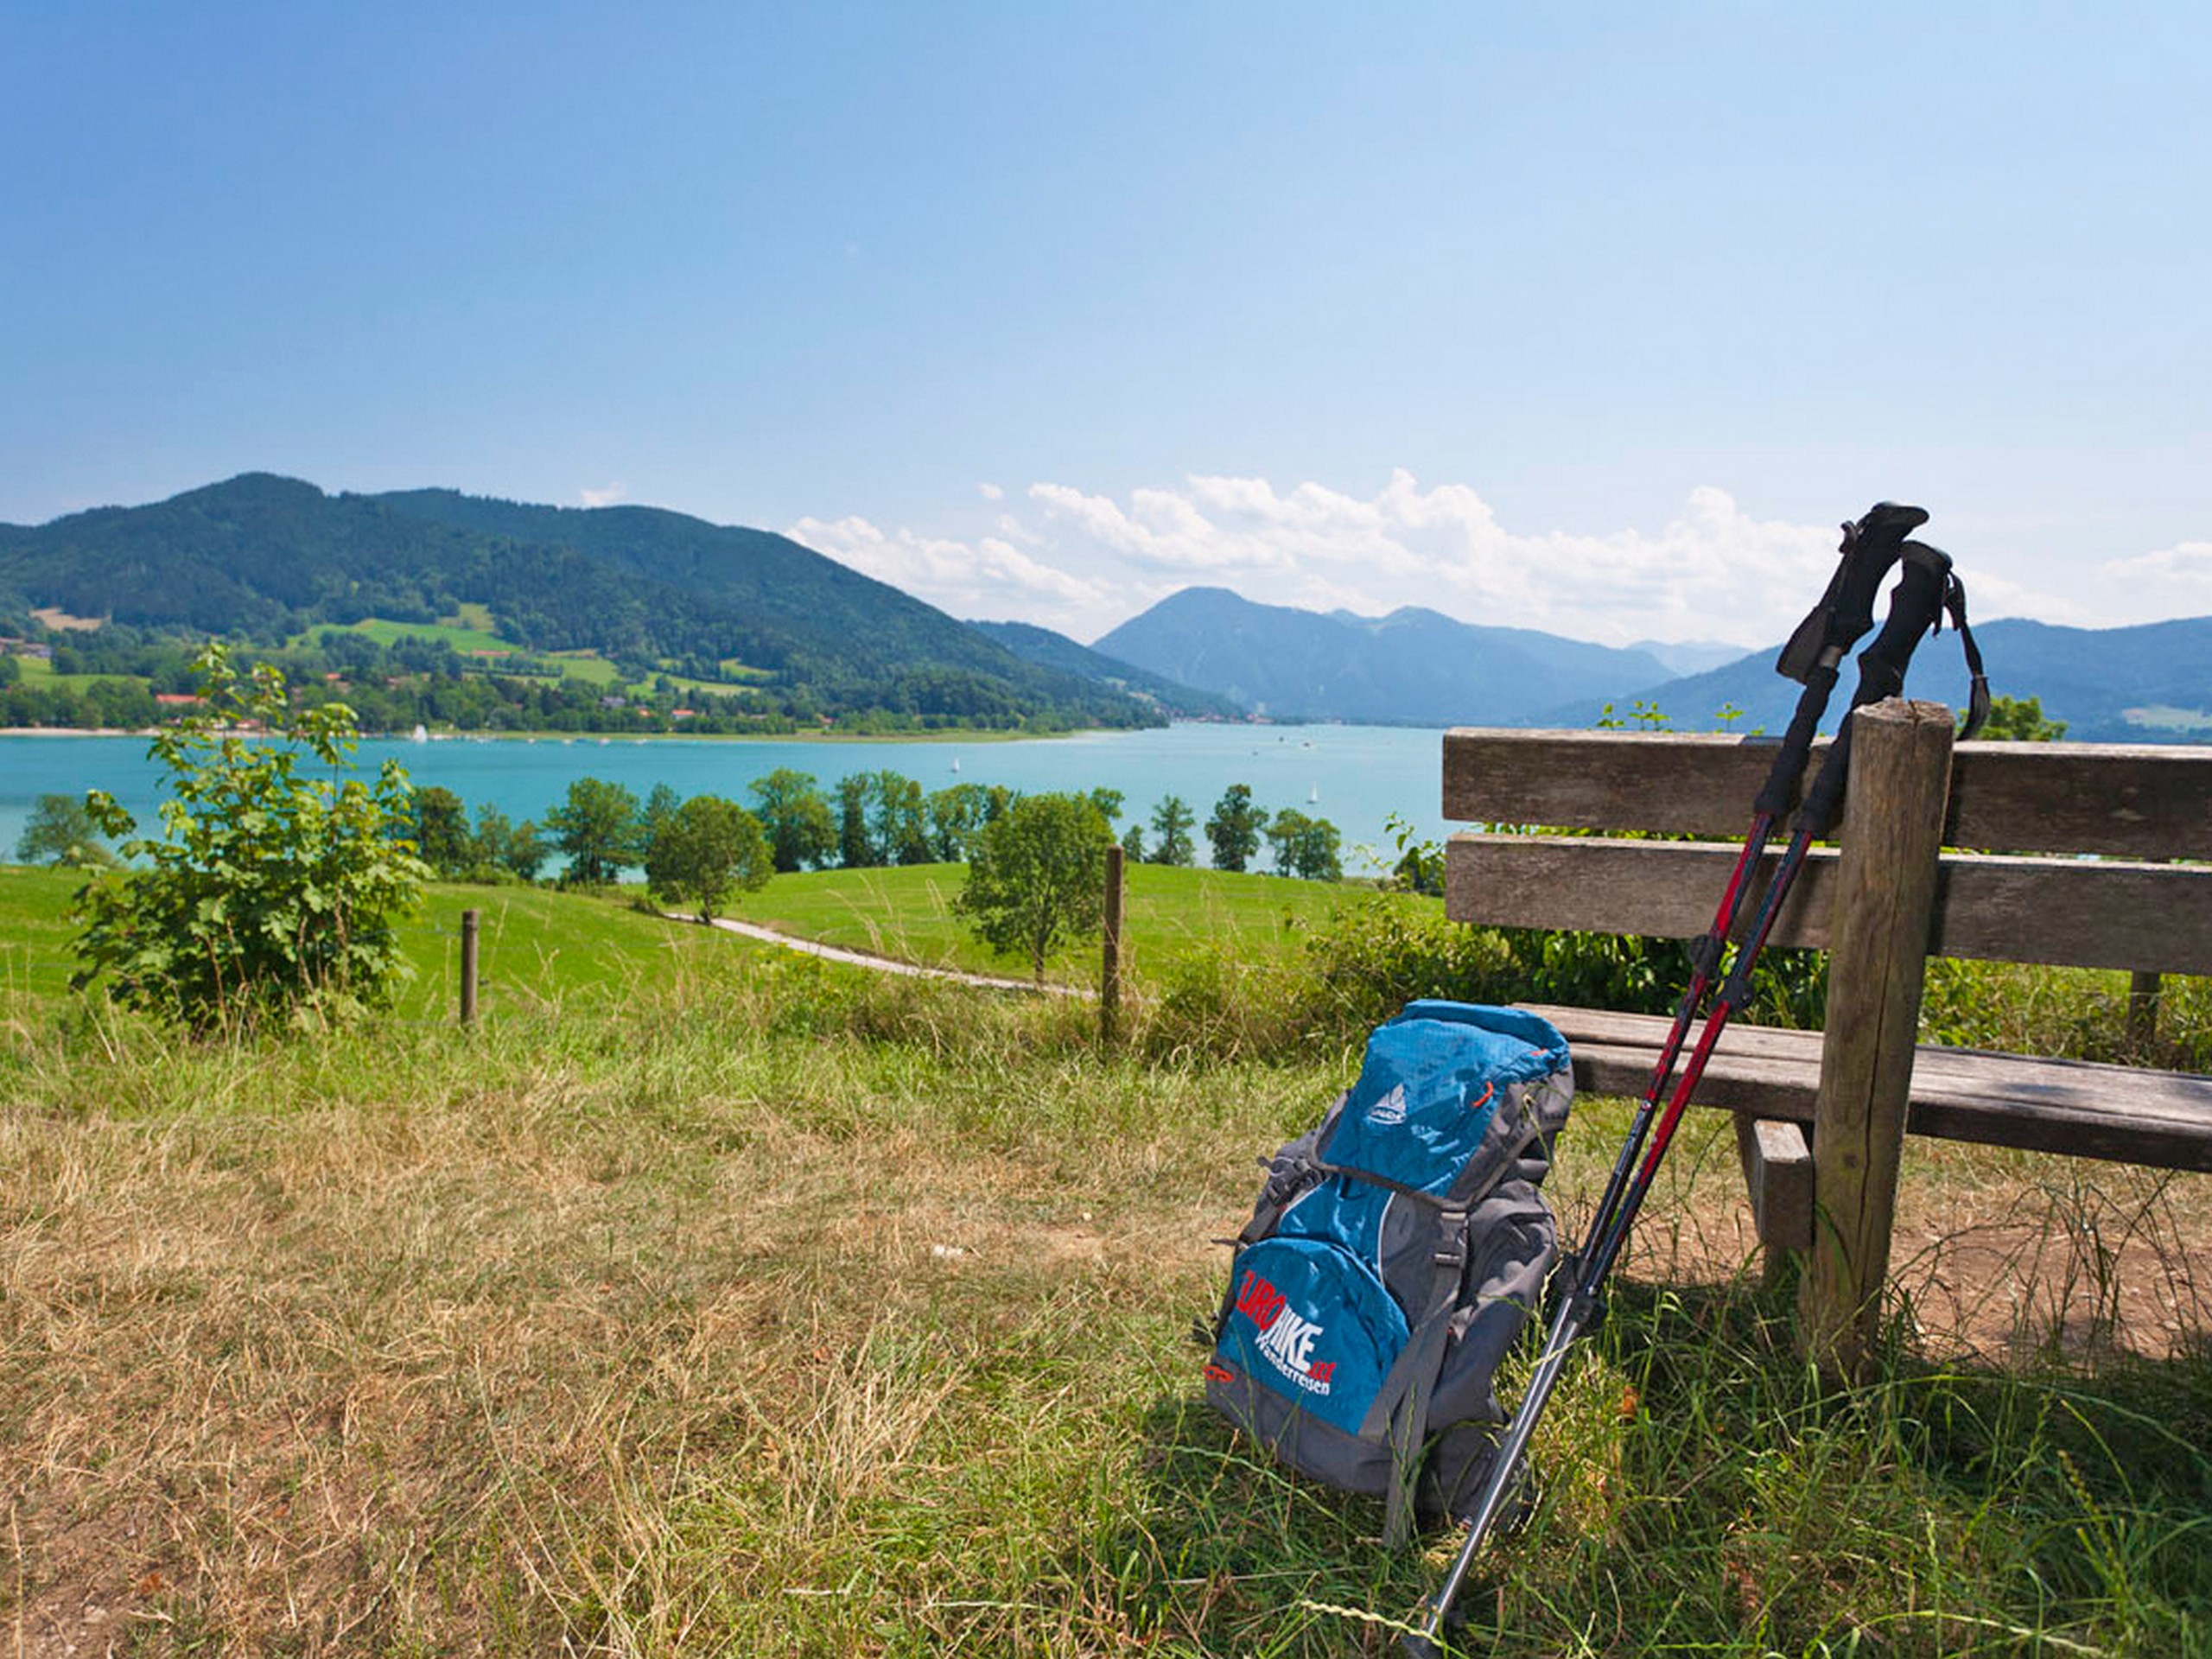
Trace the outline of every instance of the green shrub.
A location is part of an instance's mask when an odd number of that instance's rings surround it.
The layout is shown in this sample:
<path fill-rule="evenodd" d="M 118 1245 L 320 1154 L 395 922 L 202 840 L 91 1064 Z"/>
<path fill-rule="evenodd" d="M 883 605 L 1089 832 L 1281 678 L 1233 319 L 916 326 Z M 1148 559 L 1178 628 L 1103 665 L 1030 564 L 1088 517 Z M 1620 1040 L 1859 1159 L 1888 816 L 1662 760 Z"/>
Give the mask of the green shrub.
<path fill-rule="evenodd" d="M 407 969 L 395 939 L 394 923 L 416 906 L 428 871 L 402 835 L 412 821 L 410 785 L 397 763 L 387 760 L 375 783 L 299 776 L 304 756 L 335 772 L 346 767 L 358 738 L 351 709 L 335 702 L 294 714 L 279 671 L 260 664 L 242 683 L 219 643 L 195 659 L 205 709 L 159 733 L 149 753 L 168 769 L 173 798 L 162 803 L 163 836 L 125 840 L 122 850 L 138 865 L 96 875 L 79 893 L 78 990 L 105 978 L 111 995 L 199 1031 L 251 1027 L 311 1012 L 323 1018 L 386 1004 Z M 86 805 L 99 830 L 114 837 L 137 836 L 136 820 L 105 792 L 91 791 Z"/>
<path fill-rule="evenodd" d="M 1584 932 L 1480 928 L 1452 922 L 1437 907 L 1379 895 L 1344 908 L 1306 940 L 1309 972 L 1302 995 L 1304 1016 L 1338 1031 L 1371 1024 L 1417 997 L 1442 997 L 1477 1002 L 1550 1003 L 1670 1014 L 1691 977 L 1690 946 L 1684 941 Z M 1810 1029 L 1820 1025 L 1825 1008 L 1825 957 L 1811 950 L 1769 950 L 1755 968 L 1745 1020 L 1755 1023 Z"/>

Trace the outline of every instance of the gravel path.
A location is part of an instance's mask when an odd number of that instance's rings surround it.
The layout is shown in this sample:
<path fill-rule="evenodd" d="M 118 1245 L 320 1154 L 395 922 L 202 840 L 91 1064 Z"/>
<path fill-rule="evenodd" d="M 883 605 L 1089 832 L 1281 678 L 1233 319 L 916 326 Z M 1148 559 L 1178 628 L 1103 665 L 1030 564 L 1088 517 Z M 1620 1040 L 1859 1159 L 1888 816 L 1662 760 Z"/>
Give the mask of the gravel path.
<path fill-rule="evenodd" d="M 766 927 L 725 918 L 715 918 L 714 926 L 790 950 L 892 974 L 948 980 L 976 986 L 1076 997 L 1090 997 L 1096 994 L 1086 988 L 1017 979 L 988 976 L 950 969 L 935 969 L 785 935 Z M 686 919 L 672 916 L 669 919 Z"/>

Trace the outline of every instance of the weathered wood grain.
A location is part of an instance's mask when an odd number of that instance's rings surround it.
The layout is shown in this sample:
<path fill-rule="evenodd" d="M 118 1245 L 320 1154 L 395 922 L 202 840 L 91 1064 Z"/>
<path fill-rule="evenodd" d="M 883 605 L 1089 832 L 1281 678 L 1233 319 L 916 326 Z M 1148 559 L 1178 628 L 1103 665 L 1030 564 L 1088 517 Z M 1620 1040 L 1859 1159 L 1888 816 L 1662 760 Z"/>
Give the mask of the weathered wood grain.
<path fill-rule="evenodd" d="M 1799 1294 L 1799 1335 L 1805 1351 L 1826 1367 L 1855 1377 L 1874 1344 L 1887 1273 L 1926 957 L 1933 917 L 1953 736 L 1950 711 L 1940 703 L 1891 699 L 1858 709 L 1833 904 L 1831 969 L 1814 1132 L 1815 1226 Z"/>
<path fill-rule="evenodd" d="M 1923 1045 L 1915 1049 L 1908 1130 L 1922 1135 L 2187 1171 L 2212 1173 L 2212 1077 Z M 1822 1034 L 1731 1023 L 1707 1068 L 1694 1103 L 1808 1123 L 1813 1121 Z M 1664 1017 L 1530 1003 L 1568 1039 L 1579 1091 L 1592 1095 L 1638 1097 L 1644 1092 L 1669 1020 Z"/>
<path fill-rule="evenodd" d="M 1770 1266 L 1778 1265 L 1778 1252 L 1808 1249 L 1814 1236 L 1815 1165 L 1801 1126 L 1791 1121 L 1757 1117 L 1746 1113 L 1735 1116 L 1738 1150 L 1751 1201 L 1756 1235 L 1770 1253 Z"/>
<path fill-rule="evenodd" d="M 2212 867 L 1954 854 L 1942 860 L 1927 953 L 1946 957 L 2199 975 L 2212 974 Z M 1738 851 L 1719 843 L 1510 836 L 1468 831 L 1453 836 L 1447 848 L 1446 911 L 1455 919 L 1481 924 L 1688 938 L 1703 934 Z M 1773 945 L 1827 949 L 1835 852 L 1821 849 L 1809 858 L 1770 937 Z M 1754 906 L 1739 911 L 1738 929 L 1748 927 Z"/>
<path fill-rule="evenodd" d="M 1446 849 L 1446 913 L 1454 919 L 1493 925 L 1694 938 L 1707 931 L 1738 849 L 1718 843 L 1501 835 L 1468 831 L 1452 836 Z M 1770 937 L 1775 945 L 1826 948 L 1833 854 L 1816 854 L 1808 861 Z M 1738 938 L 1749 926 L 1757 908 L 1757 892 L 1738 910 Z M 1779 856 L 1779 847 L 1771 849 L 1762 869 L 1758 893 Z"/>
<path fill-rule="evenodd" d="M 1645 732 L 1454 728 L 1443 738 L 1443 813 L 1452 821 L 1726 836 L 1740 836 L 1777 751 L 1776 739 Z M 1948 846 L 2018 853 L 2088 854 L 2136 859 L 2212 854 L 2212 747 L 1974 742 L 1955 746 L 1944 842 Z M 1813 751 L 1815 767 L 1826 752 L 1825 740 Z"/>

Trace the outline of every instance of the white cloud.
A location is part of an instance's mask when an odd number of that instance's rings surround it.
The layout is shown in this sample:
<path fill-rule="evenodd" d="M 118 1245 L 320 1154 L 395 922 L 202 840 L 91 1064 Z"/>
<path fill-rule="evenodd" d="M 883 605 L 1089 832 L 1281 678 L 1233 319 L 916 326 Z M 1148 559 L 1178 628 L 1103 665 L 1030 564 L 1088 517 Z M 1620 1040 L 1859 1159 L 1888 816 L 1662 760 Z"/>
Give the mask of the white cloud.
<path fill-rule="evenodd" d="M 862 518 L 849 517 L 832 521 L 803 518 L 785 532 L 799 543 L 959 616 L 990 620 L 1065 617 L 1112 606 L 1116 598 L 1112 586 L 1035 560 L 1001 536 L 984 536 L 971 543 L 899 530 L 887 531 Z"/>
<path fill-rule="evenodd" d="M 1602 535 L 1509 532 L 1476 490 L 1454 484 L 1427 488 L 1401 469 L 1373 497 L 1361 498 L 1308 481 L 1284 493 L 1262 479 L 1194 476 L 1175 489 L 1135 489 L 1126 504 L 1052 482 L 1033 486 L 1028 496 L 1043 513 L 1051 548 L 1065 563 L 1117 558 L 1149 574 L 1224 583 L 1268 602 L 1382 613 L 1408 604 L 1427 605 L 1471 621 L 1529 626 L 1620 644 L 1638 639 L 1737 638 L 1751 645 L 1781 636 L 1825 582 L 1835 552 L 1834 529 L 1752 519 L 1719 489 L 1694 490 L 1676 518 L 1656 533 L 1630 529 Z"/>
<path fill-rule="evenodd" d="M 627 499 L 628 492 L 625 484 L 616 481 L 602 488 L 584 488 L 578 493 L 582 505 L 588 508 L 598 508 L 620 504 Z"/>
<path fill-rule="evenodd" d="M 1593 532 L 1510 529 L 1474 487 L 1450 483 L 1426 486 L 1402 468 L 1366 497 L 1308 481 L 1282 491 L 1263 478 L 1198 475 L 1115 496 L 1056 481 L 1034 482 L 1017 498 L 983 493 L 998 511 L 952 535 L 880 528 L 862 519 L 804 520 L 790 532 L 797 538 L 962 616 L 1019 617 L 1090 640 L 1185 585 L 1227 585 L 1256 602 L 1378 614 L 1408 605 L 1427 607 L 1469 622 L 1535 628 L 1601 643 L 1724 639 L 1753 649 L 1779 641 L 1823 590 L 1837 555 L 1836 526 L 1755 518 L 1719 487 L 1698 486 L 1662 524 Z M 2192 543 L 2107 567 L 2114 580 L 2196 597 L 2160 613 L 2212 609 L 2212 543 Z M 2024 613 L 2081 623 L 2101 620 L 1994 569 L 1966 568 L 1977 618 Z"/>
<path fill-rule="evenodd" d="M 1004 500 L 1005 492 L 1002 487 L 994 483 L 986 481 L 978 484 L 977 488 L 980 496 L 985 500 L 995 503 Z"/>
<path fill-rule="evenodd" d="M 2107 596 L 2107 603 L 2124 607 L 2133 621 L 2152 617 L 2193 616 L 2212 612 L 2212 541 L 2190 540 L 2144 555 L 2106 561 L 2097 567 L 2100 591 Z"/>

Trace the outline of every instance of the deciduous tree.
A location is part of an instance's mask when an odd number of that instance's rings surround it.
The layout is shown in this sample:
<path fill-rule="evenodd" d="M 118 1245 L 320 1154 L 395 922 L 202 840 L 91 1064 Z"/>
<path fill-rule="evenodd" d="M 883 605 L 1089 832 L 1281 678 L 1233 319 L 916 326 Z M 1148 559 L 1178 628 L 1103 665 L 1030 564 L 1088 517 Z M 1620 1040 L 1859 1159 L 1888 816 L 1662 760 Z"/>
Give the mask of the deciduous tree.
<path fill-rule="evenodd" d="M 965 861 L 975 838 L 988 817 L 990 793 L 981 785 L 963 782 L 931 793 L 925 801 L 930 824 L 931 853 L 935 861 L 944 862 Z"/>
<path fill-rule="evenodd" d="M 1990 741 L 2053 741 L 2063 740 L 2068 722 L 2045 718 L 2038 696 L 2017 697 L 1999 695 L 1993 697 L 1990 713 L 1979 736 Z"/>
<path fill-rule="evenodd" d="M 711 920 L 715 910 L 732 891 L 754 891 L 767 882 L 774 870 L 772 853 L 760 821 L 739 804 L 714 795 L 690 797 L 664 817 L 645 850 L 645 868 L 650 889 L 658 897 L 690 906 L 702 924 Z"/>
<path fill-rule="evenodd" d="M 1253 804 L 1250 786 L 1240 783 L 1228 785 L 1204 828 L 1212 848 L 1212 863 L 1217 869 L 1243 872 L 1258 849 L 1266 817 L 1263 812 Z"/>
<path fill-rule="evenodd" d="M 561 880 L 566 884 L 595 885 L 613 881 L 622 868 L 639 859 L 639 804 L 636 795 L 626 786 L 587 776 L 570 782 L 563 801 L 549 810 L 546 819 L 556 849 L 569 861 Z"/>
<path fill-rule="evenodd" d="M 1105 864 L 1112 830 L 1090 798 L 1070 794 L 1039 794 L 1019 798 L 981 833 L 971 853 L 967 879 L 954 905 L 970 918 L 976 934 L 997 952 L 1027 955 L 1034 978 L 1042 982 L 1046 958 L 1059 944 L 1096 930 L 1102 920 Z"/>
<path fill-rule="evenodd" d="M 1313 817 L 1294 809 L 1281 809 L 1265 830 L 1274 855 L 1277 874 L 1306 880 L 1341 880 L 1340 832 L 1329 820 Z"/>
<path fill-rule="evenodd" d="M 767 838 L 775 868 L 780 873 L 826 864 L 838 846 L 837 825 L 813 775 L 785 766 L 753 780 L 747 787 L 753 801 L 753 810 Z"/>
<path fill-rule="evenodd" d="M 1191 832 L 1196 822 L 1191 808 L 1178 796 L 1171 794 L 1157 804 L 1151 818 L 1152 830 L 1157 838 L 1151 851 L 1150 861 L 1165 865 L 1185 866 L 1192 863 L 1196 850 Z"/>
<path fill-rule="evenodd" d="M 461 876 L 480 861 L 464 802 L 453 790 L 433 785 L 414 790 L 414 836 L 417 854 L 438 875 L 449 878 Z"/>
<path fill-rule="evenodd" d="M 104 842 L 82 799 L 65 794 L 48 793 L 38 797 L 16 846 L 16 857 L 25 864 L 106 868 L 115 865 L 115 857 Z"/>

